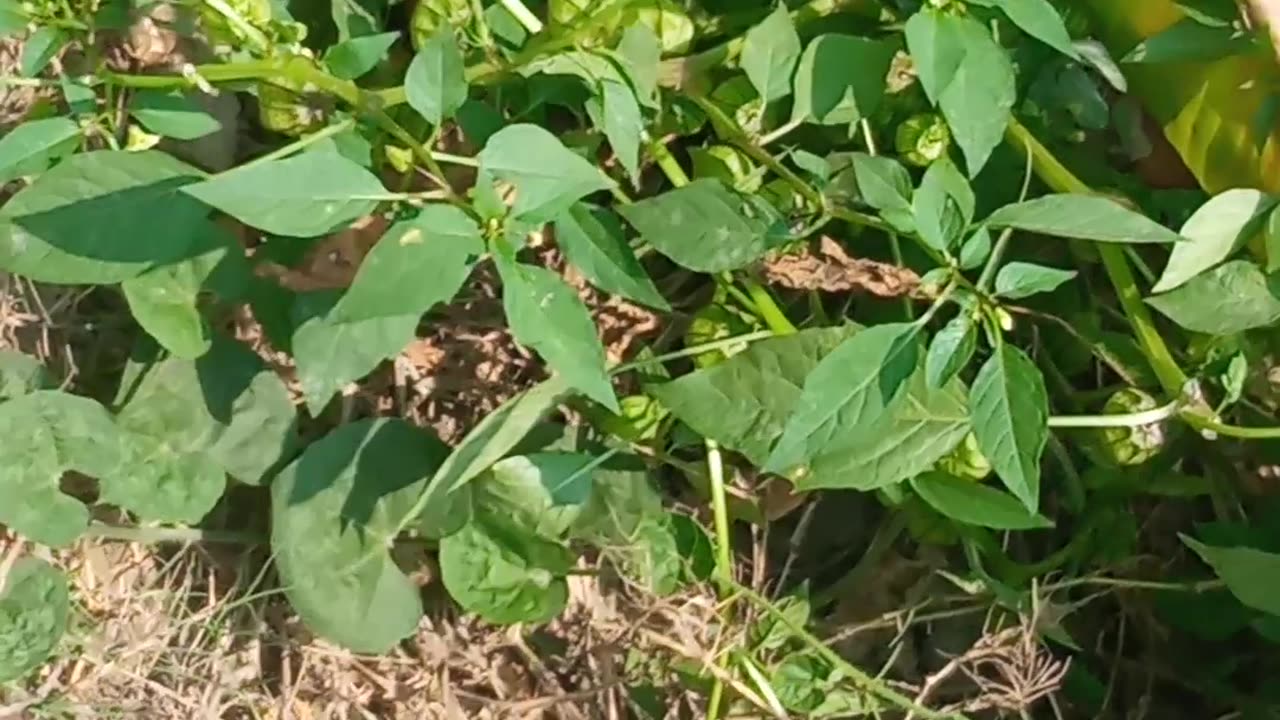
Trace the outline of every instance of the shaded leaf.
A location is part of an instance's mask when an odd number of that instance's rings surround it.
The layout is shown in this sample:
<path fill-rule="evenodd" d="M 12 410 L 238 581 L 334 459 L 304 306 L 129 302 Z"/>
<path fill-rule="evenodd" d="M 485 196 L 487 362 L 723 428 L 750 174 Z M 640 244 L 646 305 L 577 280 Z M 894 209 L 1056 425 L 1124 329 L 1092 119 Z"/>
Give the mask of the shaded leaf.
<path fill-rule="evenodd" d="M 170 263 L 186 258 L 205 234 L 207 209 L 180 191 L 203 173 L 161 152 L 92 151 L 73 155 L 41 175 L 36 181 L 13 196 L 0 213 L 0 267 L 42 283 L 107 284 L 135 276 L 155 265 Z"/>
<path fill-rule="evenodd" d="M 824 34 L 813 39 L 801 55 L 795 76 L 794 89 L 795 100 L 792 109 L 792 120 L 806 119 L 821 124 L 850 124 L 871 116 L 879 109 L 885 93 L 885 82 L 896 48 L 894 44 L 885 41 L 838 34 Z M 858 72 L 847 72 L 850 67 L 858 67 Z"/>
<path fill-rule="evenodd" d="M 765 103 L 784 97 L 790 93 L 792 75 L 801 52 L 800 40 L 785 4 L 779 3 L 765 19 L 747 32 L 744 38 L 739 64 Z"/>
<path fill-rule="evenodd" d="M 1270 325 L 1280 320 L 1280 276 L 1265 275 L 1256 264 L 1244 260 L 1230 261 L 1197 276 L 1172 291 L 1148 298 L 1147 303 L 1174 322 L 1189 330 L 1215 335 L 1227 335 Z"/>
<path fill-rule="evenodd" d="M 855 333 L 824 357 L 806 378 L 794 411 L 788 419 L 781 437 L 769 457 L 764 469 L 774 472 L 784 472 L 809 461 L 831 446 L 865 434 L 877 424 L 916 370 L 919 350 L 918 325 L 905 323 L 895 323 L 872 327 Z"/>
<path fill-rule="evenodd" d="M 34 557 L 23 557 L 14 562 L 5 575 L 3 595 L 0 595 L 0 683 L 8 683 L 22 679 L 45 662 L 53 653 L 66 630 L 70 604 L 68 585 L 63 573 L 45 561 Z"/>
<path fill-rule="evenodd" d="M 968 364 L 976 349 L 977 341 L 977 331 L 976 324 L 970 314 L 964 311 L 947 323 L 934 337 L 930 343 L 925 362 L 926 375 L 929 386 L 933 388 L 940 388 L 946 385 Z"/>
<path fill-rule="evenodd" d="M 599 84 L 599 99 L 594 99 L 588 103 L 587 108 L 595 125 L 603 131 L 618 161 L 636 185 L 639 181 L 639 155 L 640 139 L 644 132 L 644 120 L 635 95 L 628 85 L 613 81 L 604 81 Z"/>
<path fill-rule="evenodd" d="M 872 207 L 880 211 L 886 220 L 902 231 L 909 232 L 914 229 L 912 205 L 912 183 L 906 168 L 893 158 L 869 155 L 864 153 L 851 153 L 851 159 L 861 199 Z"/>
<path fill-rule="evenodd" d="M 1067 194 L 1053 194 L 1003 207 L 988 216 L 984 224 L 993 229 L 1009 228 L 1055 236 L 1102 242 L 1133 243 L 1172 243 L 1180 240 L 1178 234 L 1112 200 L 1100 196 Z"/>
<path fill-rule="evenodd" d="M 1280 615 L 1280 568 L 1280 555 L 1248 547 L 1219 547 L 1202 543 L 1185 535 L 1180 535 L 1181 540 L 1202 558 L 1224 582 L 1233 595 L 1244 605 L 1272 615 Z"/>
<path fill-rule="evenodd" d="M 0 401 L 16 398 L 38 390 L 52 387 L 51 379 L 41 361 L 35 357 L 12 349 L 0 349 Z"/>
<path fill-rule="evenodd" d="M 356 652 L 383 653 L 414 632 L 423 613 L 418 587 L 397 567 L 388 551 L 415 504 L 426 480 L 445 457 L 447 449 L 439 440 L 396 419 L 362 420 L 344 425 L 313 444 L 276 479 L 272 486 L 272 544 L 276 565 L 289 602 L 310 628 L 322 636 Z"/>
<path fill-rule="evenodd" d="M 516 200 L 512 211 L 515 216 L 530 222 L 549 221 L 586 195 L 608 188 L 613 184 L 595 165 L 568 149 L 551 133 L 536 125 L 518 124 L 506 127 L 492 135 L 479 155 L 480 169 L 495 178 L 512 183 L 516 189 Z"/>
<path fill-rule="evenodd" d="M 851 328 L 818 328 L 757 342 L 722 362 L 659 385 L 651 385 L 645 388 L 679 419 L 703 437 L 714 440 L 725 448 L 742 454 L 759 468 L 767 463 L 771 450 L 797 406 L 806 379 L 824 357 L 850 336 Z"/>
<path fill-rule="evenodd" d="M 607 374 L 605 353 L 594 322 L 578 294 L 555 272 L 538 266 L 522 264 L 499 254 L 497 264 L 503 283 L 503 305 L 512 334 L 517 341 L 532 348 L 573 387 L 614 412 L 618 412 L 618 404 Z"/>
<path fill-rule="evenodd" d="M 679 553 L 677 529 L 670 514 L 665 510 L 662 497 L 655 487 L 642 460 L 635 456 L 614 459 L 597 470 L 594 475 L 590 498 L 578 514 L 571 532 L 572 537 L 592 543 L 632 581 L 659 595 L 667 595 L 677 589 L 683 569 L 683 563 Z"/>
<path fill-rule="evenodd" d="M 385 57 L 400 35 L 399 31 L 383 33 L 350 38 L 330 46 L 324 56 L 324 63 L 332 75 L 341 79 L 353 80 L 369 72 Z"/>
<path fill-rule="evenodd" d="M 456 42 L 454 30 L 448 22 L 442 22 L 415 56 L 408 69 L 405 78 L 405 93 L 409 104 L 433 125 L 439 125 L 442 121 L 453 117 L 467 98 L 467 85 L 464 60 Z"/>
<path fill-rule="evenodd" d="M 285 159 L 240 167 L 183 188 L 187 194 L 254 227 L 272 234 L 297 237 L 318 236 L 337 229 L 372 211 L 379 201 L 396 197 L 387 191 L 377 177 L 359 165 L 336 153 L 308 152 Z"/>
<path fill-rule="evenodd" d="M 1048 398 L 1042 375 L 1034 363 L 1019 348 L 1003 343 L 981 368 L 974 380 L 970 395 L 973 429 L 980 450 L 990 461 L 997 474 L 1013 494 L 1033 513 L 1038 508 L 1040 491 L 1040 459 L 1048 437 Z"/>
<path fill-rule="evenodd" d="M 503 515 L 515 526 L 545 539 L 558 540 L 565 535 L 590 497 L 596 458 L 578 453 L 544 452 L 505 458 L 495 463 L 481 479 L 471 484 L 474 505 L 486 511 Z"/>
<path fill-rule="evenodd" d="M 1251 50 L 1255 44 L 1251 32 L 1229 26 L 1209 26 L 1190 18 L 1185 18 L 1163 30 L 1141 41 L 1120 59 L 1121 63 L 1179 63 L 1212 61 Z"/>
<path fill-rule="evenodd" d="M 911 479 L 912 486 L 927 503 L 943 515 L 961 523 L 1004 530 L 1022 530 L 1052 527 L 1053 523 L 1043 516 L 1030 512 L 1017 498 L 970 479 L 962 479 L 940 472 L 928 472 Z"/>
<path fill-rule="evenodd" d="M 948 158 L 944 157 L 931 163 L 911 200 L 912 215 L 915 227 L 922 239 L 935 249 L 946 250 L 954 245 L 973 218 L 976 201 L 973 191 L 965 177 Z"/>
<path fill-rule="evenodd" d="M 1062 19 L 1056 8 L 1047 0 L 971 0 L 976 4 L 988 7 L 998 7 L 1023 31 L 1071 58 L 1078 59 L 1078 54 Z"/>
<path fill-rule="evenodd" d="M 623 227 L 614 214 L 604 208 L 579 202 L 555 220 L 556 242 L 570 263 L 600 289 L 663 311 L 671 309 L 640 264 L 626 239 Z"/>
<path fill-rule="evenodd" d="M 568 590 L 564 577 L 572 567 L 574 556 L 563 546 L 508 526 L 501 517 L 478 512 L 473 521 L 461 530 L 440 540 L 440 567 L 444 584 L 451 596 L 464 608 L 493 623 L 544 622 L 556 617 L 567 604 Z"/>
<path fill-rule="evenodd" d="M 760 197 L 738 195 L 717 179 L 704 178 L 654 197 L 619 207 L 619 212 L 657 250 L 682 266 L 700 272 L 715 273 L 744 267 L 791 239 L 779 212 Z"/>
<path fill-rule="evenodd" d="M 1159 280 L 1151 290 L 1156 293 L 1172 290 L 1224 260 L 1243 245 L 1260 227 L 1266 215 L 1276 207 L 1276 200 L 1256 189 L 1231 189 L 1215 196 L 1199 208 L 1184 224 L 1179 233 L 1186 241 L 1174 245 L 1167 265 Z"/>
<path fill-rule="evenodd" d="M 40 74 L 48 65 L 51 60 L 66 43 L 67 39 L 62 30 L 50 25 L 45 25 L 35 29 L 26 39 L 21 48 L 21 55 L 18 67 L 19 75 L 30 78 Z"/>
<path fill-rule="evenodd" d="M 221 123 L 205 111 L 197 101 L 179 92 L 170 92 L 143 89 L 138 91 L 130 98 L 129 112 L 144 127 L 153 133 L 182 140 L 191 140 L 208 135 L 221 129 Z"/>

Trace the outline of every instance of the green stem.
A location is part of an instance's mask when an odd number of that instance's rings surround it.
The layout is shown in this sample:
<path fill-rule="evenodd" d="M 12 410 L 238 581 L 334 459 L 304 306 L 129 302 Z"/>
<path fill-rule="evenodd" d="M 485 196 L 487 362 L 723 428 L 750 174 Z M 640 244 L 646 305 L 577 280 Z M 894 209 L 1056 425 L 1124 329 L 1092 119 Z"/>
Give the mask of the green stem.
<path fill-rule="evenodd" d="M 771 330 L 764 330 L 709 342 L 685 348 L 649 358 L 634 361 L 620 365 L 610 370 L 610 374 L 615 375 L 634 370 L 664 363 L 673 360 L 689 357 L 746 343 L 751 343 L 775 337 L 776 333 Z"/>
<path fill-rule="evenodd" d="M 769 291 L 759 283 L 751 279 L 744 279 L 743 283 L 750 297 L 756 306 L 761 318 L 775 335 L 787 335 L 797 333 L 797 328 L 782 311 Z"/>
<path fill-rule="evenodd" d="M 84 533 L 85 537 L 149 544 L 170 543 L 193 543 L 200 542 L 230 544 L 254 545 L 266 543 L 266 538 L 259 534 L 245 531 L 234 531 L 212 530 L 196 528 L 140 527 L 117 526 L 99 523 L 93 523 Z"/>
<path fill-rule="evenodd" d="M 1213 433 L 1217 435 L 1241 439 L 1280 439 L 1280 427 L 1245 427 L 1225 424 L 1193 412 L 1183 412 L 1180 417 L 1188 424 L 1199 431 Z"/>
<path fill-rule="evenodd" d="M 251 160 L 233 169 L 240 170 L 287 157 L 313 144 L 343 132 L 354 127 L 356 122 L 352 117 L 326 127 L 320 130 Z"/>
<path fill-rule="evenodd" d="M 500 0 L 500 4 L 527 30 L 532 34 L 536 35 L 541 32 L 544 28 L 542 21 L 527 8 L 521 0 Z"/>
<path fill-rule="evenodd" d="M 1098 243 L 1096 247 L 1108 275 L 1115 289 L 1122 308 L 1148 361 L 1166 392 L 1174 397 L 1181 394 L 1187 378 L 1160 335 L 1147 308 L 1122 248 L 1108 243 Z M 1012 119 L 1005 136 L 1016 149 L 1028 155 L 1036 175 L 1057 193 L 1093 194 L 1092 190 L 1075 176 L 1017 120 Z"/>
<path fill-rule="evenodd" d="M 723 458 L 718 445 L 714 440 L 705 440 L 716 544 L 716 567 L 722 595 L 729 592 L 735 581 L 728 510 L 727 493 L 725 486 Z M 724 695 L 724 683 L 716 678 L 713 684 L 708 703 L 707 716 L 708 720 L 717 720 Z M 727 614 L 731 612 L 731 604 L 727 600 L 721 612 Z"/>
<path fill-rule="evenodd" d="M 1140 427 L 1160 422 L 1178 415 L 1182 404 L 1178 399 L 1163 406 L 1150 410 L 1139 412 L 1119 414 L 1051 416 L 1048 421 L 1048 426 L 1054 428 L 1081 428 Z"/>

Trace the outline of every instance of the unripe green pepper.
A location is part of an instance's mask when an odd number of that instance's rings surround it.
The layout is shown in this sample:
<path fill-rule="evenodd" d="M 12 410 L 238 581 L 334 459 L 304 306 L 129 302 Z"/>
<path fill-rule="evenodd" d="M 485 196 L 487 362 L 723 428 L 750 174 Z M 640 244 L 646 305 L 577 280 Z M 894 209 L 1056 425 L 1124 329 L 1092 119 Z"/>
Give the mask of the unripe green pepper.
<path fill-rule="evenodd" d="M 978 444 L 976 436 L 971 432 L 965 436 L 964 440 L 949 453 L 936 463 L 936 469 L 958 478 L 980 482 L 989 476 L 993 469 L 991 463 L 982 452 Z"/>
<path fill-rule="evenodd" d="M 419 0 L 413 12 L 410 22 L 411 40 L 415 49 L 419 49 L 434 35 L 441 25 L 446 22 L 457 32 L 467 27 L 472 22 L 473 16 L 471 5 L 467 0 Z"/>
<path fill-rule="evenodd" d="M 905 162 L 920 167 L 925 167 L 947 154 L 951 141 L 951 132 L 944 118 L 937 113 L 920 113 L 909 118 L 898 126 L 895 137 L 895 148 Z"/>
<path fill-rule="evenodd" d="M 298 136 L 317 130 L 325 125 L 328 118 L 323 96 L 314 96 L 300 95 L 289 90 L 270 83 L 260 82 L 257 87 L 260 123 L 267 130 L 290 136 Z"/>
<path fill-rule="evenodd" d="M 1102 455 L 1103 461 L 1122 466 L 1140 465 L 1154 458 L 1167 445 L 1168 431 L 1163 422 L 1159 422 L 1133 427 L 1115 427 L 1099 428 L 1097 449 Z M 1104 405 L 1104 414 L 1123 414 L 1155 410 L 1159 405 L 1155 398 L 1143 391 L 1135 388 L 1126 388 L 1113 394 Z"/>

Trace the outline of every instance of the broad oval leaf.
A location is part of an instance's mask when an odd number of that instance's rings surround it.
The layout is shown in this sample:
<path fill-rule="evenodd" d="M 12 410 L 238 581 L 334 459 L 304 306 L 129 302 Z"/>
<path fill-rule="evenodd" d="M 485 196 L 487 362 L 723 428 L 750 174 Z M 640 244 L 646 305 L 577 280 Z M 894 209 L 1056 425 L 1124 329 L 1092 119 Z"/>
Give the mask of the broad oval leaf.
<path fill-rule="evenodd" d="M 738 195 L 717 179 L 703 178 L 657 196 L 617 208 L 625 219 L 640 232 L 643 239 L 664 255 L 686 268 L 700 272 L 713 273 L 742 268 L 789 241 L 790 235 L 779 213 L 760 197 Z"/>
<path fill-rule="evenodd" d="M 1078 53 L 1072 42 L 1061 16 L 1049 0 L 970 0 L 976 4 L 1001 9 L 1013 23 L 1025 32 L 1071 58 L 1078 59 Z"/>
<path fill-rule="evenodd" d="M 1174 322 L 1189 330 L 1215 335 L 1228 335 L 1270 325 L 1280 320 L 1280 276 L 1264 274 L 1261 268 L 1249 261 L 1235 260 L 1223 264 L 1190 280 L 1176 289 L 1147 299 L 1147 303 Z"/>
<path fill-rule="evenodd" d="M 544 622 L 556 617 L 567 606 L 568 590 L 564 577 L 572 567 L 573 555 L 561 545 L 509 526 L 502 517 L 478 512 L 474 520 L 461 530 L 440 540 L 440 566 L 443 582 L 449 593 L 462 607 L 493 623 Z"/>
<path fill-rule="evenodd" d="M 342 426 L 311 446 L 272 483 L 272 549 L 286 595 L 303 620 L 318 634 L 356 652 L 383 653 L 414 632 L 423 612 L 418 588 L 399 568 L 388 553 L 394 538 L 407 521 L 424 484 L 446 455 L 447 448 L 437 439 L 396 419 L 362 420 Z"/>
<path fill-rule="evenodd" d="M 193 140 L 218 131 L 223 127 L 218 120 L 207 113 L 203 107 L 190 97 L 181 93 L 142 89 L 136 92 L 129 101 L 129 112 L 144 127 L 152 133 L 181 140 Z"/>
<path fill-rule="evenodd" d="M 473 504 L 484 511 L 500 514 L 515 526 L 541 537 L 553 540 L 560 539 L 567 533 L 591 495 L 594 468 L 598 465 L 597 458 L 579 453 L 557 452 L 543 452 L 505 458 L 495 463 L 481 479 L 471 485 Z"/>
<path fill-rule="evenodd" d="M 94 151 L 73 155 L 46 172 L 12 198 L 0 213 L 0 267 L 40 282 L 79 284 L 109 284 L 138 275 L 151 267 L 187 258 L 205 233 L 207 208 L 184 194 L 181 189 L 201 177 L 202 172 L 161 152 Z"/>
<path fill-rule="evenodd" d="M 605 352 L 598 336 L 596 326 L 580 297 L 559 275 L 545 268 L 519 263 L 500 254 L 497 263 L 503 284 L 503 306 L 513 335 L 517 341 L 534 349 L 572 386 L 614 412 L 618 412 L 618 404 L 606 370 Z"/>
<path fill-rule="evenodd" d="M 912 197 L 911 204 L 914 225 L 921 237 L 932 247 L 940 251 L 947 250 L 956 243 L 974 217 L 976 198 L 968 181 L 948 158 L 942 157 L 930 164 L 918 188 Z"/>
<path fill-rule="evenodd" d="M 938 103 L 944 90 L 951 84 L 965 57 L 964 32 L 959 15 L 926 7 L 909 18 L 904 28 L 907 47 L 914 62 L 918 78 L 926 95 L 934 104 Z"/>
<path fill-rule="evenodd" d="M 1132 243 L 1173 243 L 1181 240 L 1178 234 L 1108 198 L 1092 195 L 1053 194 L 997 209 L 984 223 L 994 229 L 1008 228 L 1062 237 L 1103 242 Z"/>
<path fill-rule="evenodd" d="M 997 296 L 1013 299 L 1021 299 L 1037 294 L 1050 292 L 1076 277 L 1077 272 L 1017 261 L 1013 261 L 1002 266 L 996 276 L 994 287 Z"/>
<path fill-rule="evenodd" d="M 89 510 L 79 501 L 61 492 L 59 483 L 65 471 L 74 471 L 93 477 L 103 477 L 115 472 L 121 461 L 121 436 L 111 417 L 102 406 L 91 400 L 52 390 L 40 390 L 0 404 L 0 436 L 6 439 L 6 451 L 0 466 L 0 494 L 5 500 L 0 506 L 0 522 L 37 542 L 56 547 L 68 545 L 83 532 L 89 521 Z"/>
<path fill-rule="evenodd" d="M 670 306 L 646 273 L 626 240 L 623 227 L 615 215 L 603 208 L 579 202 L 557 218 L 555 224 L 556 242 L 570 263 L 600 289 L 663 311 L 669 310 Z"/>
<path fill-rule="evenodd" d="M 1217 60 L 1231 55 L 1242 54 L 1254 48 L 1255 39 L 1251 32 L 1230 25 L 1222 26 L 1208 26 L 1190 18 L 1185 18 L 1162 31 L 1142 40 L 1125 54 L 1120 61 L 1127 64 L 1148 63 L 1190 63 Z"/>
<path fill-rule="evenodd" d="M 516 199 L 512 212 L 518 218 L 531 222 L 549 222 L 581 198 L 612 186 L 613 182 L 592 163 L 568 149 L 552 134 L 538 125 L 519 124 L 506 127 L 491 135 L 478 157 L 482 172 L 513 184 L 516 189 Z"/>
<path fill-rule="evenodd" d="M 467 87 L 464 60 L 455 38 L 455 33 L 449 22 L 442 22 L 417 53 L 407 71 L 404 84 L 407 101 L 416 111 L 435 126 L 452 117 L 467 99 Z"/>
<path fill-rule="evenodd" d="M 353 80 L 364 75 L 373 69 L 388 53 L 391 47 L 400 36 L 400 32 L 388 32 L 351 38 L 332 45 L 324 55 L 324 62 L 331 74 L 341 79 Z"/>
<path fill-rule="evenodd" d="M 801 52 L 800 40 L 786 5 L 780 2 L 766 18 L 747 32 L 744 38 L 739 64 L 761 97 L 766 103 L 786 96 L 790 91 L 792 75 Z"/>
<path fill-rule="evenodd" d="M 395 198 L 372 173 L 341 155 L 327 152 L 305 152 L 290 158 L 245 166 L 221 173 L 203 182 L 183 187 L 187 194 L 251 226 L 275 235 L 298 237 L 318 236 L 339 228 L 372 211 L 379 201 Z"/>
<path fill-rule="evenodd" d="M 1030 511 L 1016 498 L 979 482 L 955 477 L 942 472 L 929 472 L 913 478 L 911 484 L 920 497 L 941 514 L 962 523 L 1003 530 L 1023 530 L 1052 527 L 1053 523 L 1043 516 Z"/>
<path fill-rule="evenodd" d="M 985 363 L 974 380 L 970 395 L 973 430 L 981 451 L 991 462 L 994 469 L 1009 490 L 1033 513 L 1038 509 L 1040 489 L 1040 459 L 1048 437 L 1048 398 L 1042 375 L 1032 360 L 1016 347 L 1005 342 Z"/>
<path fill-rule="evenodd" d="M 415 218 L 397 223 L 387 230 L 363 260 L 349 288 L 333 310 L 335 321 L 354 322 L 394 316 L 421 315 L 437 304 L 450 301 L 466 281 L 477 259 L 485 250 L 480 228 L 463 210 L 450 205 L 429 205 Z"/>
<path fill-rule="evenodd" d="M 885 93 L 885 82 L 896 48 L 894 43 L 840 34 L 824 34 L 813 39 L 801 55 L 795 75 L 792 120 L 806 120 L 821 124 L 850 124 L 871 116 L 879 109 Z M 848 72 L 849 67 L 858 67 L 858 72 Z"/>
<path fill-rule="evenodd" d="M 1268 195 L 1257 190 L 1240 188 L 1229 190 L 1213 197 L 1196 211 L 1181 228 L 1180 235 L 1187 240 L 1174 245 L 1167 265 L 1159 280 L 1151 290 L 1156 293 L 1172 290 L 1226 259 L 1259 230 L 1265 217 L 1276 207 L 1276 200 Z"/>
<path fill-rule="evenodd" d="M 879 422 L 917 368 L 919 353 L 919 325 L 895 322 L 858 331 L 825 356 L 805 379 L 803 388 L 780 439 L 769 456 L 765 469 L 774 472 L 784 472 L 809 461 L 831 446 L 865 434 Z"/>
<path fill-rule="evenodd" d="M 740 453 L 760 468 L 768 462 L 771 449 L 780 437 L 800 398 L 805 380 L 826 356 L 851 334 L 852 328 L 818 328 L 761 341 L 717 364 L 682 376 L 668 383 L 652 385 L 645 388 L 679 419 L 703 437 L 714 440 L 727 449 Z"/>
<path fill-rule="evenodd" d="M 963 153 L 970 177 L 975 177 L 985 165 L 995 147 L 1003 140 L 1016 98 L 1016 80 L 1013 66 L 1004 48 L 994 40 L 986 27 L 970 17 L 961 16 L 943 32 L 955 32 L 958 36 L 955 41 L 963 48 L 963 58 L 947 85 L 939 91 L 937 103 L 951 129 L 953 138 Z"/>
<path fill-rule="evenodd" d="M 67 627 L 70 603 L 68 584 L 63 573 L 45 561 L 32 557 L 23 557 L 15 562 L 4 576 L 4 591 L 0 598 L 0 683 L 8 683 L 22 679 L 42 664 L 52 655 Z"/>
<path fill-rule="evenodd" d="M 55 117 L 24 122 L 0 137 L 0 179 L 7 180 L 30 170 L 44 170 L 43 165 L 54 151 L 80 135 L 81 129 L 77 123 L 67 117 Z"/>

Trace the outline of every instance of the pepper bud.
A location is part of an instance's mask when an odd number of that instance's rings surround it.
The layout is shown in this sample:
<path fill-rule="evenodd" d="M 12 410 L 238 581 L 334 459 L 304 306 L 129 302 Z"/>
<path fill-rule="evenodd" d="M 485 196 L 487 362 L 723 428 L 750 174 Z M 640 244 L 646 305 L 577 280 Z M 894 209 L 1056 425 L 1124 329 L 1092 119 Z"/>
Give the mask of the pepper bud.
<path fill-rule="evenodd" d="M 967 434 L 961 443 L 936 463 L 937 470 L 951 475 L 958 478 L 980 482 L 989 476 L 994 468 L 980 449 L 976 436 L 972 432 Z"/>

